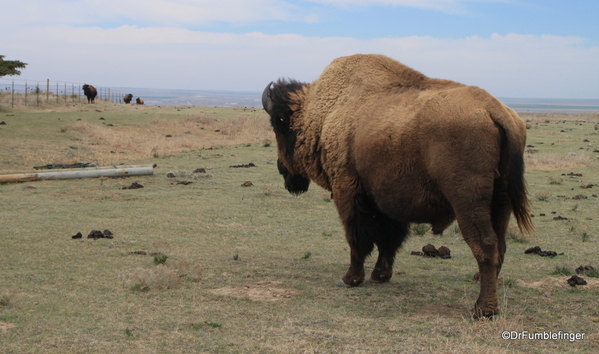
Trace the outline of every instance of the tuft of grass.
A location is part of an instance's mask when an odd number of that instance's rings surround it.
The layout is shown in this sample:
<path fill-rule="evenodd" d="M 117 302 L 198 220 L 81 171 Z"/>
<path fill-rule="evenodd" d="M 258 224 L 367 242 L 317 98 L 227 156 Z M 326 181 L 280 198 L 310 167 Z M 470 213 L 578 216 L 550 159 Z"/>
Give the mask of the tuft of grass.
<path fill-rule="evenodd" d="M 0 295 L 0 307 L 9 307 L 13 305 L 14 304 L 12 296 L 6 293 Z"/>
<path fill-rule="evenodd" d="M 569 231 L 570 232 L 572 233 L 576 231 L 576 227 L 574 226 L 570 226 Z"/>
<path fill-rule="evenodd" d="M 597 269 L 593 269 L 589 271 L 586 274 L 586 276 L 597 278 L 599 278 L 599 271 Z"/>
<path fill-rule="evenodd" d="M 164 290 L 173 288 L 181 283 L 181 277 L 177 270 L 169 268 L 162 264 L 159 264 L 158 266 L 152 269 L 139 269 L 134 273 L 130 275 L 130 281 L 133 285 L 129 288 L 133 291 L 140 292 L 146 292 L 152 289 L 157 289 Z"/>
<path fill-rule="evenodd" d="M 425 224 L 415 224 L 417 225 L 413 225 L 411 229 L 414 234 L 421 236 L 425 235 L 431 228 L 429 225 Z"/>
<path fill-rule="evenodd" d="M 508 235 L 508 239 L 514 242 L 519 243 L 525 244 L 529 242 L 526 238 L 519 234 L 514 232 L 508 232 L 507 235 Z"/>
<path fill-rule="evenodd" d="M 132 337 L 134 336 L 133 332 L 134 331 L 129 328 L 126 328 L 124 332 L 127 337 Z"/>
<path fill-rule="evenodd" d="M 554 270 L 549 274 L 553 275 L 564 276 L 569 276 L 573 274 L 575 274 L 566 266 L 556 266 Z"/>
<path fill-rule="evenodd" d="M 138 292 L 146 292 L 150 290 L 150 287 L 142 283 L 137 283 L 130 288 L 131 291 Z"/>
<path fill-rule="evenodd" d="M 300 258 L 306 260 L 310 258 L 312 254 L 311 252 L 307 252 Z"/>
<path fill-rule="evenodd" d="M 549 177 L 548 180 L 550 185 L 560 185 L 564 182 L 563 178 L 559 177 Z"/>
<path fill-rule="evenodd" d="M 538 192 L 534 194 L 534 196 L 537 200 L 547 202 L 552 195 L 550 192 L 542 191 L 543 192 Z"/>
<path fill-rule="evenodd" d="M 590 234 L 586 232 L 583 232 L 582 235 L 582 242 L 586 242 L 590 240 Z"/>
<path fill-rule="evenodd" d="M 511 278 L 503 278 L 503 285 L 508 288 L 512 288 L 516 287 L 517 283 L 517 282 L 515 279 Z"/>
<path fill-rule="evenodd" d="M 233 260 L 237 261 L 239 258 L 239 257 L 238 253 L 237 253 L 233 255 Z"/>
<path fill-rule="evenodd" d="M 159 254 L 155 256 L 153 261 L 155 265 L 161 265 L 165 264 L 168 258 L 168 256 L 163 254 Z"/>

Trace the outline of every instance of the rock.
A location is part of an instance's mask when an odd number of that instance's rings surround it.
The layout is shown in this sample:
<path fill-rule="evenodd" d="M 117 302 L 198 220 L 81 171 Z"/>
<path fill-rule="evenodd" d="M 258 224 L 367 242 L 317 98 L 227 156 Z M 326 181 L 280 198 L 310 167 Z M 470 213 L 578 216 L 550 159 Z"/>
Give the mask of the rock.
<path fill-rule="evenodd" d="M 104 238 L 104 233 L 98 230 L 93 230 L 88 234 L 87 238 L 89 239 L 93 239 L 95 240 L 100 238 Z"/>
<path fill-rule="evenodd" d="M 536 247 L 532 247 L 525 250 L 525 254 L 536 254 L 540 256 L 547 257 L 554 257 L 558 255 L 558 253 L 554 251 L 544 251 L 538 246 L 534 246 Z M 560 253 L 561 256 L 564 253 Z"/>
<path fill-rule="evenodd" d="M 557 253 L 553 251 L 541 251 L 537 253 L 537 255 L 547 257 L 553 257 L 557 255 Z"/>
<path fill-rule="evenodd" d="M 567 280 L 567 282 L 570 286 L 574 287 L 577 285 L 587 285 L 587 281 L 580 277 L 576 275 L 573 275 L 572 277 Z"/>
<path fill-rule="evenodd" d="M 575 269 L 576 274 L 586 274 L 594 270 L 594 268 L 593 267 L 589 265 L 587 266 L 582 266 L 581 264 L 581 266 Z"/>
<path fill-rule="evenodd" d="M 78 234 L 72 236 L 72 239 L 81 239 L 82 237 L 82 236 L 81 232 L 76 233 Z"/>
<path fill-rule="evenodd" d="M 425 256 L 432 257 L 436 257 L 439 253 L 439 252 L 434 245 L 430 244 L 426 244 L 422 249 L 422 253 L 423 252 Z"/>
<path fill-rule="evenodd" d="M 525 250 L 525 254 L 531 254 L 529 253 L 539 254 L 537 253 L 541 252 L 541 248 L 538 246 L 534 246 L 536 247 L 527 248 L 529 249 Z"/>
<path fill-rule="evenodd" d="M 254 163 L 250 162 L 251 163 L 238 165 L 232 165 L 228 167 L 235 168 L 243 168 L 256 167 L 256 165 Z"/>
<path fill-rule="evenodd" d="M 121 188 L 123 189 L 135 189 L 144 188 L 144 186 L 137 182 L 133 182 L 130 186 L 126 187 Z"/>
<path fill-rule="evenodd" d="M 440 258 L 447 259 L 451 258 L 451 253 L 449 248 L 445 246 L 441 246 L 438 250 L 439 256 Z"/>

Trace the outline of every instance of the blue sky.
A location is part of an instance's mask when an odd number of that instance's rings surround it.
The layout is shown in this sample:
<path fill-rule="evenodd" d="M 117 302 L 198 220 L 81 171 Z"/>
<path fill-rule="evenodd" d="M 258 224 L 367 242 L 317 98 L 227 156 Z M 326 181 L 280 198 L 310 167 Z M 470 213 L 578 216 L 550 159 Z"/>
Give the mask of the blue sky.
<path fill-rule="evenodd" d="M 10 60 L 21 60 L 30 64 L 18 78 L 32 80 L 59 80 L 90 83 L 106 87 L 133 87 L 245 91 L 260 91 L 269 81 L 285 76 L 308 82 L 317 79 L 321 71 L 335 58 L 356 53 L 376 53 L 390 56 L 429 76 L 454 80 L 481 87 L 500 97 L 599 98 L 599 1 L 474 0 L 180 0 L 4 0 L 0 17 L 0 53 Z"/>

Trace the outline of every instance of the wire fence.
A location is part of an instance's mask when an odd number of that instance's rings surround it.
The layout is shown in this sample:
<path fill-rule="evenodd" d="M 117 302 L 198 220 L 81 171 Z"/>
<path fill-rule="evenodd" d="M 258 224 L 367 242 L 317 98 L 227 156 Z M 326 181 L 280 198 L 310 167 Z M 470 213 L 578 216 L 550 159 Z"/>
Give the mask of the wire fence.
<path fill-rule="evenodd" d="M 43 80 L 33 80 L 9 78 L 0 78 L 0 107 L 31 106 L 40 106 L 50 104 L 63 104 L 86 103 L 87 99 L 84 94 L 82 86 L 85 84 L 63 81 L 54 81 L 49 79 Z M 97 95 L 95 100 L 102 100 L 106 102 L 119 103 L 123 103 L 123 93 L 113 89 L 94 85 L 97 91 Z"/>

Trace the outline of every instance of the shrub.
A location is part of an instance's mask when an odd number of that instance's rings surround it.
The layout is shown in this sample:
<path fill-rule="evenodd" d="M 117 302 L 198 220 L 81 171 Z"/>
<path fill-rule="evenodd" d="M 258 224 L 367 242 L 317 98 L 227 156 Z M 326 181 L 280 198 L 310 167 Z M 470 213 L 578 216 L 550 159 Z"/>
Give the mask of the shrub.
<path fill-rule="evenodd" d="M 412 232 L 417 235 L 421 236 L 426 234 L 431 228 L 429 225 L 425 224 L 417 224 L 412 226 Z"/>
<path fill-rule="evenodd" d="M 565 266 L 556 266 L 553 272 L 551 272 L 551 275 L 568 276 L 572 275 L 573 273 L 570 269 Z"/>

